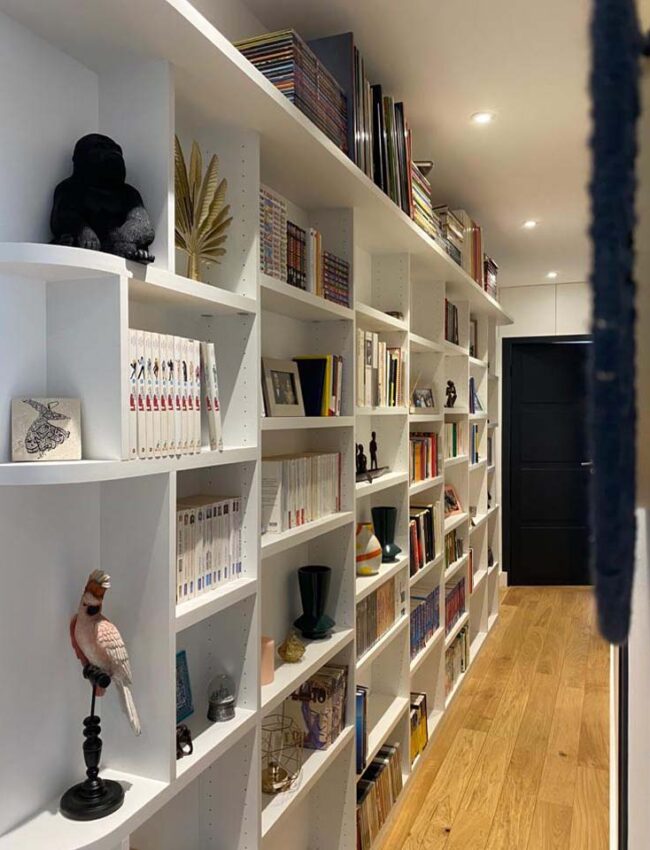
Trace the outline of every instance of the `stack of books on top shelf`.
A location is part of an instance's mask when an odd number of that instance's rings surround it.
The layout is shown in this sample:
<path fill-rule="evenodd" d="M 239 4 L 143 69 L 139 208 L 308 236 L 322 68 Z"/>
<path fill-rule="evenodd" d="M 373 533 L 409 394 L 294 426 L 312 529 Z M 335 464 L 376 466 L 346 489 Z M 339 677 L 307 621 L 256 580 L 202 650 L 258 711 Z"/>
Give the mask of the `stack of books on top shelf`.
<path fill-rule="evenodd" d="M 241 502 L 239 497 L 231 498 L 201 495 L 177 500 L 176 603 L 187 601 L 217 588 L 230 581 L 241 577 L 242 571 L 241 546 Z"/>
<path fill-rule="evenodd" d="M 458 265 L 462 265 L 462 253 L 464 246 L 464 233 L 463 226 L 457 215 L 446 205 L 437 205 L 433 208 L 440 221 L 441 239 L 439 242 L 449 255 Z"/>
<path fill-rule="evenodd" d="M 466 453 L 464 444 L 462 423 L 458 422 L 449 422 L 444 424 L 443 430 L 444 450 L 444 455 L 446 459 L 450 459 L 461 456 Z"/>
<path fill-rule="evenodd" d="M 139 330 L 129 329 L 129 408 L 129 458 L 158 458 L 200 453 L 202 448 L 201 409 L 205 406 L 209 429 L 210 447 L 214 451 L 223 449 L 221 416 L 215 351 L 214 344 Z"/>
<path fill-rule="evenodd" d="M 455 583 L 448 583 L 445 588 L 445 603 L 446 611 L 445 622 L 446 634 L 448 635 L 465 612 L 465 578 L 463 577 Z"/>
<path fill-rule="evenodd" d="M 437 586 L 425 596 L 411 595 L 410 632 L 410 654 L 411 660 L 424 649 L 440 625 L 439 587 Z"/>
<path fill-rule="evenodd" d="M 402 789 L 402 779 L 400 746 L 398 742 L 392 744 L 385 744 L 380 750 L 357 783 L 357 850 L 370 850 L 382 827 L 386 821 Z"/>
<path fill-rule="evenodd" d="M 446 340 L 456 345 L 459 345 L 459 318 L 458 309 L 455 304 L 445 299 L 445 316 L 444 331 Z"/>
<path fill-rule="evenodd" d="M 445 653 L 445 695 L 449 696 L 457 680 L 468 669 L 469 663 L 469 653 L 470 647 L 468 626 L 464 626 Z"/>
<path fill-rule="evenodd" d="M 462 267 L 483 290 L 484 286 L 484 260 L 482 234 L 481 227 L 463 210 L 456 210 L 455 214 L 462 226 L 464 238 L 461 252 L 462 256 Z"/>
<path fill-rule="evenodd" d="M 348 677 L 348 667 L 329 663 L 313 674 L 295 691 L 285 700 L 283 713 L 286 718 L 294 721 L 299 729 L 302 737 L 301 743 L 305 749 L 325 750 L 336 740 L 346 726 L 346 704 Z"/>
<path fill-rule="evenodd" d="M 463 541 L 455 528 L 445 536 L 445 568 L 447 568 L 463 556 L 464 550 L 464 546 Z"/>
<path fill-rule="evenodd" d="M 484 257 L 484 281 L 485 291 L 496 300 L 498 296 L 497 275 L 498 277 L 498 266 L 493 259 L 486 254 Z"/>
<path fill-rule="evenodd" d="M 404 394 L 406 359 L 405 349 L 398 347 L 391 347 L 379 339 L 379 334 L 357 328 L 357 407 L 404 407 Z"/>
<path fill-rule="evenodd" d="M 438 437 L 437 433 L 425 433 L 411 432 L 409 436 L 409 475 L 411 483 L 419 482 L 434 478 L 440 474 L 439 465 Z"/>
<path fill-rule="evenodd" d="M 442 511 L 440 501 L 425 505 L 418 505 L 411 502 L 409 516 L 410 571 L 411 577 L 434 559 L 437 553 L 437 548 L 442 537 Z"/>
<path fill-rule="evenodd" d="M 235 45 L 250 62 L 263 74 L 340 149 L 347 153 L 347 104 L 345 95 L 333 77 L 298 34 L 292 28 L 236 42 Z"/>
<path fill-rule="evenodd" d="M 435 239 L 438 233 L 437 220 L 434 216 L 431 198 L 431 188 L 429 182 L 414 162 L 411 162 L 411 212 L 412 218 L 430 237 Z"/>
<path fill-rule="evenodd" d="M 480 459 L 479 454 L 479 425 L 472 423 L 470 425 L 470 445 L 469 460 L 470 464 L 474 464 L 478 463 Z"/>
<path fill-rule="evenodd" d="M 367 651 L 383 636 L 400 617 L 406 615 L 406 606 L 407 592 L 404 572 L 400 572 L 386 581 L 375 591 L 359 602 L 356 607 L 357 659 Z"/>
<path fill-rule="evenodd" d="M 483 406 L 479 397 L 475 379 L 470 376 L 469 383 L 469 412 L 472 413 L 483 412 Z"/>
<path fill-rule="evenodd" d="M 305 453 L 266 457 L 262 459 L 262 533 L 287 531 L 317 519 L 341 511 L 341 453 Z"/>
<path fill-rule="evenodd" d="M 428 742 L 428 723 L 427 700 L 426 693 L 416 693 L 410 694 L 410 760 L 412 765 L 420 754 L 423 752 Z"/>

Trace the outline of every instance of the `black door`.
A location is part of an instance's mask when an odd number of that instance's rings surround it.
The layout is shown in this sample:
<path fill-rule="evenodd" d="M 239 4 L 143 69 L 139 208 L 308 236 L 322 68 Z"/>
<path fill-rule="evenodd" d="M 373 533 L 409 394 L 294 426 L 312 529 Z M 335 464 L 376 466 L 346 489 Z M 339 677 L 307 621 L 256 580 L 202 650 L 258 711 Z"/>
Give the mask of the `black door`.
<path fill-rule="evenodd" d="M 504 340 L 504 424 L 503 443 L 504 473 L 504 554 L 510 585 L 576 585 L 589 583 L 588 485 L 590 472 L 586 425 L 586 368 L 590 345 L 587 338 L 552 338 L 545 340 Z"/>

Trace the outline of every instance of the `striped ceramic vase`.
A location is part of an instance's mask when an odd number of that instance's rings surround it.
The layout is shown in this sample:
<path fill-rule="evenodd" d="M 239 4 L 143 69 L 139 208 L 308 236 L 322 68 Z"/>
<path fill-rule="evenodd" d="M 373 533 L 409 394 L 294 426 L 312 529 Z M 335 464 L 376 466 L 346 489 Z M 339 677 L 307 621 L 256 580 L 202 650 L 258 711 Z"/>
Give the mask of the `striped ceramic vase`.
<path fill-rule="evenodd" d="M 379 573 L 382 557 L 382 551 L 379 541 L 374 533 L 373 524 L 370 522 L 357 523 L 356 530 L 356 574 L 362 576 L 371 576 Z"/>

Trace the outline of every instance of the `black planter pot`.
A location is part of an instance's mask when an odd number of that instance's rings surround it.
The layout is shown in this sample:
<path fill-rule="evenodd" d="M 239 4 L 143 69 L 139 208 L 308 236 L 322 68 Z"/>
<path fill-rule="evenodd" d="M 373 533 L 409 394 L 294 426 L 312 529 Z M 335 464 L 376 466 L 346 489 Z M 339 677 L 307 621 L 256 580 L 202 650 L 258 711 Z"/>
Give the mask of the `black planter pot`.
<path fill-rule="evenodd" d="M 335 621 L 325 613 L 331 577 L 331 569 L 326 566 L 313 565 L 299 568 L 298 575 L 300 594 L 304 614 L 293 623 L 301 632 L 303 636 L 309 639 L 322 639 L 330 636 Z"/>
<path fill-rule="evenodd" d="M 391 563 L 397 561 L 397 555 L 401 552 L 401 548 L 395 544 L 394 540 L 397 515 L 397 509 L 394 507 L 386 506 L 384 507 L 373 507 L 371 511 L 372 515 L 375 533 L 380 543 L 382 550 L 382 562 L 387 563 Z"/>

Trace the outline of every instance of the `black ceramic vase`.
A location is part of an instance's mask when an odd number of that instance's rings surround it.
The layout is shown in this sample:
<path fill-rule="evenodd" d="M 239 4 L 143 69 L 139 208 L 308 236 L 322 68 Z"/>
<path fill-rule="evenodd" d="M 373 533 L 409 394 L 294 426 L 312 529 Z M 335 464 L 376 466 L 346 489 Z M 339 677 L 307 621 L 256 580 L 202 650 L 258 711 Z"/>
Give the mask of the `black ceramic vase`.
<path fill-rule="evenodd" d="M 326 566 L 313 565 L 299 568 L 298 575 L 300 594 L 304 613 L 294 623 L 305 638 L 312 639 L 322 639 L 330 636 L 335 621 L 325 613 L 331 578 L 331 569 Z"/>
<path fill-rule="evenodd" d="M 384 507 L 373 507 L 371 512 L 374 526 L 375 533 L 380 543 L 382 551 L 382 562 L 387 563 L 395 562 L 402 549 L 394 543 L 397 512 L 395 507 L 386 506 Z"/>

